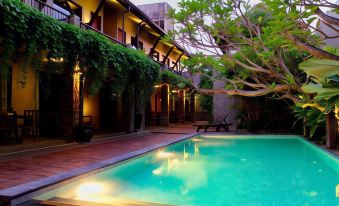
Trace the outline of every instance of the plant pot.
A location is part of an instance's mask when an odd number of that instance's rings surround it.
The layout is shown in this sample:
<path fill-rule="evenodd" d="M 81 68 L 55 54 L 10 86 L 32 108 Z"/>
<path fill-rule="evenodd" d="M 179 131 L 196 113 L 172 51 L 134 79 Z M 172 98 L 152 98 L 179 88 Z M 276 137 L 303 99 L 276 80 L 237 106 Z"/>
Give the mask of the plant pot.
<path fill-rule="evenodd" d="M 90 142 L 93 136 L 94 132 L 94 127 L 92 126 L 86 126 L 82 125 L 84 126 L 79 126 L 75 128 L 74 134 L 74 138 L 77 142 L 81 143 L 86 142 Z"/>
<path fill-rule="evenodd" d="M 140 113 L 136 113 L 135 118 L 135 129 L 140 129 L 141 127 L 142 119 L 142 115 Z"/>

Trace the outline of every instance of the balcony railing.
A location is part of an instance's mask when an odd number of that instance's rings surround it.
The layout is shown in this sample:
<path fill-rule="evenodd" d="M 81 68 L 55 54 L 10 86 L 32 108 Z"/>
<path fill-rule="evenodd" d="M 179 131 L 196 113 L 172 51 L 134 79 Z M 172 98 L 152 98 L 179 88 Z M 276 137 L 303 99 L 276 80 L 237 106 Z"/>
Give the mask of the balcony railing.
<path fill-rule="evenodd" d="M 25 3 L 33 8 L 34 8 L 40 11 L 44 14 L 51 17 L 63 22 L 68 22 L 69 18 L 70 15 L 56 9 L 39 0 L 22 0 L 23 3 Z"/>
<path fill-rule="evenodd" d="M 80 28 L 84 30 L 90 30 L 98 33 L 104 36 L 113 42 L 119 44 L 126 46 L 126 45 L 116 39 L 115 39 L 112 37 L 106 34 L 105 34 L 98 30 L 82 22 L 80 22 Z"/>
<path fill-rule="evenodd" d="M 71 15 L 63 12 L 54 8 L 39 0 L 22 0 L 23 3 L 25 3 L 33 8 L 34 8 L 40 11 L 44 14 L 51 17 L 63 22 L 68 23 Z M 106 34 L 105 34 L 98 30 L 82 22 L 80 22 L 80 28 L 84 30 L 91 30 L 100 34 L 104 36 L 113 42 L 119 44 L 125 45 L 112 37 Z"/>
<path fill-rule="evenodd" d="M 40 11 L 44 14 L 60 21 L 67 23 L 69 23 L 69 18 L 70 20 L 71 15 L 66 13 L 51 6 L 39 0 L 22 0 L 22 2 L 30 6 L 31 7 L 36 9 Z M 108 35 L 86 24 L 82 22 L 80 22 L 80 28 L 84 30 L 90 30 L 98 33 L 104 36 L 114 43 L 119 44 L 120 44 L 126 47 L 127 45 Z M 149 59 L 159 63 L 162 69 L 168 69 L 176 73 L 180 73 L 180 72 L 170 68 L 167 68 L 166 65 L 161 62 L 154 60 L 153 58 L 149 57 Z"/>

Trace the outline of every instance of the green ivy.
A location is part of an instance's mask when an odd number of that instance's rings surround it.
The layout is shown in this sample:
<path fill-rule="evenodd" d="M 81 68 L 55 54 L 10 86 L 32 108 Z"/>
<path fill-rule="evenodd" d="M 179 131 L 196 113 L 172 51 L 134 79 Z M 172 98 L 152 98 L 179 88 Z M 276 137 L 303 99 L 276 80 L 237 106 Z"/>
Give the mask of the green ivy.
<path fill-rule="evenodd" d="M 34 69 L 40 69 L 44 64 L 40 61 L 43 57 L 42 52 L 47 53 L 47 57 L 48 61 L 46 69 L 51 72 L 54 72 L 55 68 L 51 59 L 63 59 L 63 64 L 58 66 L 64 71 L 72 74 L 76 65 L 79 64 L 86 80 L 85 85 L 88 87 L 91 94 L 96 93 L 106 83 L 110 83 L 113 91 L 120 93 L 124 91 L 133 89 L 138 91 L 138 95 L 143 95 L 143 99 L 147 99 L 153 90 L 153 85 L 158 81 L 160 69 L 160 65 L 147 57 L 146 55 L 139 51 L 122 46 L 114 43 L 105 37 L 93 31 L 83 30 L 73 25 L 61 22 L 43 14 L 39 11 L 28 6 L 17 0 L 1 0 L 0 5 L 0 72 L 1 78 L 7 78 L 10 66 L 15 62 L 19 62 L 23 72 L 29 64 L 34 64 Z"/>
<path fill-rule="evenodd" d="M 189 87 L 191 84 L 189 80 L 168 70 L 162 70 L 160 74 L 161 78 L 159 79 L 163 82 L 166 82 L 170 84 L 175 87 L 182 89 L 186 87 Z"/>
<path fill-rule="evenodd" d="M 203 110 L 207 112 L 211 115 L 213 114 L 213 106 L 214 104 L 212 95 L 200 94 L 199 97 L 199 101 L 201 106 Z M 202 75 L 199 83 L 199 87 L 205 89 L 213 89 L 213 82 L 208 76 Z M 206 70 L 207 75 L 212 76 L 212 71 L 209 69 Z"/>

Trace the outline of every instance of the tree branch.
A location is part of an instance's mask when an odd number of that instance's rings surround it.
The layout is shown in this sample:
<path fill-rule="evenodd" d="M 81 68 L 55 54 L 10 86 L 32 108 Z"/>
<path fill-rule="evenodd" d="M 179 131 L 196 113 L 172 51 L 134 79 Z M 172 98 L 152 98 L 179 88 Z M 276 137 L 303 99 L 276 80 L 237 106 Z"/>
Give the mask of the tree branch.
<path fill-rule="evenodd" d="M 324 59 L 329 59 L 339 61 L 339 56 L 333 54 L 318 48 L 314 46 L 308 44 L 304 42 L 295 36 L 288 33 L 286 33 L 286 37 L 295 43 L 299 48 L 308 52 L 312 54 L 313 56 Z"/>
<path fill-rule="evenodd" d="M 320 10 L 322 9 L 317 8 L 315 12 L 321 19 L 330 24 L 339 26 L 339 19 L 335 18 L 325 14 L 325 13 Z"/>

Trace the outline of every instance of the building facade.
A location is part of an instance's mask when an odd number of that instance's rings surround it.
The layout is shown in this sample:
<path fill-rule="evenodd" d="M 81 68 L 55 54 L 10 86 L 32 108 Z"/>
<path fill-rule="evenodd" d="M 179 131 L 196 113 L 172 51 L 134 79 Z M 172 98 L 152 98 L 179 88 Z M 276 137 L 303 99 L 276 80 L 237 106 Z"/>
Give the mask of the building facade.
<path fill-rule="evenodd" d="M 167 81 L 160 81 L 155 87 L 151 99 L 140 110 L 130 98 L 131 94 L 113 94 L 108 87 L 104 87 L 93 96 L 81 87 L 81 74 L 71 76 L 56 74 L 48 74 L 44 71 L 31 68 L 23 76 L 15 62 L 12 66 L 10 77 L 5 81 L 1 81 L 1 114 L 13 112 L 29 120 L 29 134 L 48 136 L 52 135 L 69 137 L 73 135 L 74 127 L 80 124 L 91 124 L 95 129 L 110 132 L 134 132 L 138 129 L 144 129 L 146 125 L 167 125 L 171 122 L 182 122 L 186 120 L 194 121 L 195 103 L 194 94 L 190 95 L 190 87 L 179 88 Z M 182 48 L 174 42 L 170 43 L 162 41 L 162 37 L 168 34 L 143 12 L 128 0 L 96 0 L 92 1 L 82 0 L 48 0 L 44 1 L 32 0 L 23 0 L 22 2 L 37 10 L 66 24 L 71 24 L 85 30 L 91 30 L 100 34 L 114 43 L 139 50 L 148 56 L 150 60 L 155 61 L 161 66 L 161 70 L 167 70 L 176 75 L 181 75 L 183 68 L 180 64 L 182 60 L 189 58 L 189 54 Z M 25 86 L 19 86 L 20 78 L 26 78 Z M 141 115 L 141 122 L 138 126 L 138 120 Z M 45 85 L 50 85 L 47 90 Z"/>
<path fill-rule="evenodd" d="M 167 16 L 168 12 L 173 8 L 166 2 L 160 2 L 162 3 L 146 4 L 142 5 L 138 5 L 139 10 L 140 9 L 148 16 L 152 19 L 152 21 L 165 31 L 168 32 L 174 30 L 174 25 L 172 19 L 171 19 Z"/>

